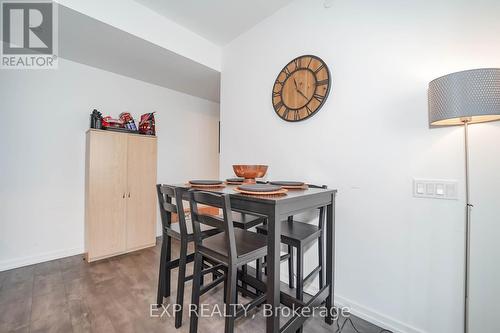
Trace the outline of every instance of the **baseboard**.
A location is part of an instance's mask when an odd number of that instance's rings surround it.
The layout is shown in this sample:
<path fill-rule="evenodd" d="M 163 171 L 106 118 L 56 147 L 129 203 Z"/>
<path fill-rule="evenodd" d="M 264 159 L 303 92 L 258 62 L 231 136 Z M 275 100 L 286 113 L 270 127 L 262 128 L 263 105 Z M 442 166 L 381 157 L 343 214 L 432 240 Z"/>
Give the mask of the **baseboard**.
<path fill-rule="evenodd" d="M 130 253 L 148 248 L 154 247 L 157 243 L 156 244 L 157 237 L 155 237 L 155 242 L 147 245 L 128 249 L 127 250 L 113 253 L 102 256 L 96 257 L 90 257 L 87 251 L 85 254 L 85 260 L 89 263 L 99 261 L 105 259 L 114 257 L 125 254 Z"/>
<path fill-rule="evenodd" d="M 390 330 L 395 333 L 427 333 L 393 318 L 380 313 L 367 307 L 361 305 L 347 298 L 337 294 L 335 294 L 335 305 L 338 307 L 346 307 L 350 309 L 350 313 L 356 316 L 380 327 Z M 304 288 L 305 292 L 312 295 L 316 294 L 320 290 L 315 286 L 310 285 L 310 286 Z M 288 278 L 288 274 L 286 274 L 286 278 L 285 280 L 282 273 L 281 280 L 287 284 Z"/>
<path fill-rule="evenodd" d="M 388 316 L 382 314 L 369 308 L 365 307 L 337 294 L 335 295 L 337 306 L 345 306 L 350 308 L 352 314 L 363 319 L 383 328 L 389 329 L 395 333 L 426 333 L 426 332 L 402 322 L 398 320 Z"/>
<path fill-rule="evenodd" d="M 47 252 L 31 256 L 24 257 L 8 260 L 0 261 L 0 271 L 4 271 L 21 267 L 35 264 L 52 260 L 58 259 L 75 255 L 83 254 L 84 250 L 83 248 L 72 248 L 68 249 Z"/>

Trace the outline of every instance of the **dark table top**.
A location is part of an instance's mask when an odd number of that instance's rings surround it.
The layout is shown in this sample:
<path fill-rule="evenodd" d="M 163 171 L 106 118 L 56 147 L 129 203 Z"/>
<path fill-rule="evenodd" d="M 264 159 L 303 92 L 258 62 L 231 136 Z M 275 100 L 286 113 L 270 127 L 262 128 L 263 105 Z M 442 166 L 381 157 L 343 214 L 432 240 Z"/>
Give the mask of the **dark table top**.
<path fill-rule="evenodd" d="M 312 196 L 331 193 L 334 194 L 338 191 L 335 189 L 325 189 L 309 188 L 304 190 L 300 189 L 288 189 L 287 195 L 251 195 L 239 193 L 234 190 L 238 185 L 226 185 L 222 188 L 200 188 L 192 187 L 186 183 L 184 184 L 173 184 L 172 186 L 180 187 L 188 190 L 189 189 L 193 188 L 200 191 L 206 191 L 229 194 L 233 197 L 244 198 L 245 200 L 259 202 L 276 202 L 274 203 L 281 202 L 294 201 L 294 200 L 306 198 Z"/>

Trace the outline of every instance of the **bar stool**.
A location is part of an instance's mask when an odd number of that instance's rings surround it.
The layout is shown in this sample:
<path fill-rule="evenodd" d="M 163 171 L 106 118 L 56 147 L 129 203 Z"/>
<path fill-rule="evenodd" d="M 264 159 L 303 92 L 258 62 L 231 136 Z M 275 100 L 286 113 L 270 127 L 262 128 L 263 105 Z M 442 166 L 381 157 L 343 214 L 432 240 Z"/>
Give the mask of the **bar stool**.
<path fill-rule="evenodd" d="M 190 190 L 190 202 L 195 244 L 194 275 L 193 281 L 192 304 L 197 311 L 199 309 L 200 296 L 208 287 L 201 288 L 200 278 L 203 271 L 203 258 L 210 258 L 226 267 L 226 306 L 225 333 L 234 333 L 235 319 L 249 310 L 262 304 L 266 298 L 265 294 L 259 295 L 243 308 L 236 310 L 238 275 L 238 268 L 263 257 L 267 254 L 267 241 L 265 236 L 242 229 L 234 228 L 231 218 L 231 205 L 229 195 Z M 198 203 L 222 209 L 222 218 L 216 216 L 201 214 L 198 209 Z M 206 238 L 202 235 L 202 225 L 214 227 L 222 225 L 224 232 Z M 198 326 L 198 312 L 194 310 L 190 318 L 190 333 L 196 333 Z"/>
<path fill-rule="evenodd" d="M 171 287 L 171 270 L 177 267 L 179 268 L 176 301 L 180 308 L 175 313 L 175 327 L 178 328 L 182 326 L 182 321 L 184 294 L 184 287 L 185 283 L 194 277 L 191 275 L 186 277 L 186 265 L 194 260 L 194 254 L 187 254 L 188 243 L 193 242 L 194 238 L 191 223 L 187 223 L 183 206 L 182 193 L 181 188 L 157 184 L 157 190 L 163 231 L 157 299 L 157 306 L 163 305 L 163 297 L 170 297 Z M 213 281 L 217 284 L 223 282 L 223 272 L 217 272 L 217 269 L 222 269 L 221 265 L 218 266 L 214 261 L 204 258 L 204 268 L 210 267 L 202 275 L 212 273 Z M 171 255 L 171 237 L 180 241 L 180 258 L 172 261 Z M 220 228 L 212 227 L 205 227 L 201 233 L 202 238 L 208 237 L 221 232 Z M 171 216 L 172 212 L 178 215 L 178 223 L 171 224 Z M 175 205 L 171 202 L 175 199 Z"/>
<path fill-rule="evenodd" d="M 324 231 L 325 207 L 319 207 L 319 221 L 318 226 L 294 220 L 293 216 L 289 216 L 287 220 L 281 222 L 281 242 L 287 246 L 289 277 L 289 284 L 290 288 L 294 288 L 294 274 L 293 249 L 297 249 L 297 268 L 296 277 L 297 283 L 296 294 L 296 298 L 303 301 L 303 287 L 305 283 L 319 273 L 319 284 L 320 290 L 324 286 L 326 274 L 326 270 L 324 255 Z M 315 241 L 318 240 L 318 254 L 319 262 L 318 266 L 311 271 L 305 278 L 303 277 L 304 249 L 307 245 Z M 265 235 L 268 233 L 268 225 L 256 226 L 258 233 Z M 326 185 L 319 186 L 317 185 L 308 185 L 309 188 L 316 188 L 327 189 Z M 257 265 L 259 275 L 263 265 L 258 260 Z"/>
<path fill-rule="evenodd" d="M 186 276 L 186 265 L 194 260 L 194 254 L 187 254 L 188 243 L 195 241 L 192 228 L 192 223 L 186 223 L 186 217 L 182 197 L 183 190 L 181 188 L 165 185 L 157 184 L 157 191 L 163 232 L 159 276 L 157 299 L 157 305 L 161 306 L 164 297 L 169 297 L 171 293 L 171 270 L 178 267 L 178 289 L 176 297 L 176 302 L 180 307 L 180 311 L 176 311 L 175 316 L 175 327 L 178 328 L 182 326 L 182 313 L 184 297 L 184 283 L 192 279 L 192 276 Z M 232 212 L 231 213 L 235 227 L 243 229 L 249 229 L 266 221 L 266 218 L 244 213 Z M 180 241 L 180 255 L 178 259 L 172 261 L 171 256 L 171 237 Z M 222 231 L 222 225 L 217 228 L 203 226 L 202 237 L 206 237 L 214 235 Z M 213 270 L 206 273 L 212 272 L 213 281 L 221 282 L 224 280 L 217 280 L 217 277 L 223 274 Z M 207 258 L 204 259 L 204 267 L 208 269 L 214 262 Z M 171 214 L 174 213 L 178 215 L 178 223 L 171 224 Z M 246 285 L 242 283 L 242 288 L 246 290 Z M 246 265 L 243 270 L 246 274 Z"/>
<path fill-rule="evenodd" d="M 266 217 L 261 217 L 249 214 L 236 212 L 233 211 L 232 214 L 234 227 L 245 230 L 248 230 L 259 225 L 266 223 L 267 219 Z M 247 284 L 242 281 L 241 284 L 242 289 L 241 291 L 243 296 L 249 296 Z M 241 269 L 244 276 L 248 273 L 248 265 L 243 265 Z"/>

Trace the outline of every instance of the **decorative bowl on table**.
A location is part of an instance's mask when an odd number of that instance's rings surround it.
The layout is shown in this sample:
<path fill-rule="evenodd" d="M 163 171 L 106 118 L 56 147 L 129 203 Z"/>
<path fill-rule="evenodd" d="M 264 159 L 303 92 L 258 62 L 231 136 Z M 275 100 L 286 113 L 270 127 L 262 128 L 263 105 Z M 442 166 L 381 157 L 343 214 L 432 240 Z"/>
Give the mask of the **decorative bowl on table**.
<path fill-rule="evenodd" d="M 233 170 L 238 177 L 242 177 L 245 179 L 243 183 L 250 184 L 254 184 L 256 183 L 255 179 L 264 177 L 267 171 L 268 167 L 267 165 L 233 165 Z"/>

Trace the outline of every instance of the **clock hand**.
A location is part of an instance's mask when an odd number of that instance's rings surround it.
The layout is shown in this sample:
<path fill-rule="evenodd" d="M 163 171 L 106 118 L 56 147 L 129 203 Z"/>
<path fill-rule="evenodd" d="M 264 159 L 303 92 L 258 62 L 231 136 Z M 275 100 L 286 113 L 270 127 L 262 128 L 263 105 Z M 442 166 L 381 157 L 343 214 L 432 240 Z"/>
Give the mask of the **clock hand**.
<path fill-rule="evenodd" d="M 309 98 L 304 95 L 301 91 L 297 89 L 297 92 L 301 95 L 307 100 L 309 100 Z"/>
<path fill-rule="evenodd" d="M 293 79 L 295 86 L 297 92 L 301 95 L 307 100 L 309 100 L 309 98 L 308 98 L 298 89 L 298 85 L 295 78 L 293 78 Z"/>

